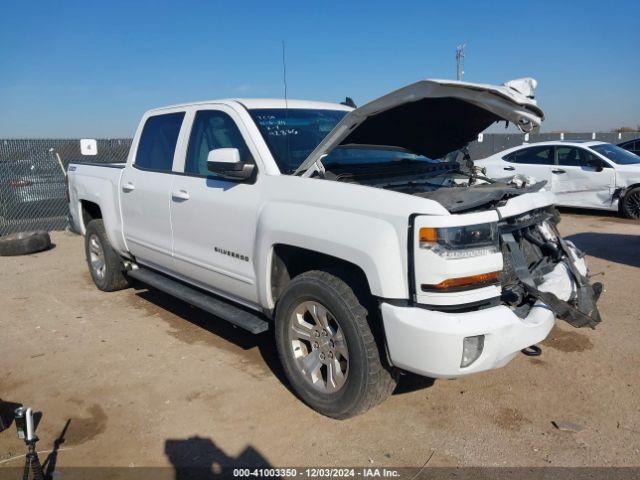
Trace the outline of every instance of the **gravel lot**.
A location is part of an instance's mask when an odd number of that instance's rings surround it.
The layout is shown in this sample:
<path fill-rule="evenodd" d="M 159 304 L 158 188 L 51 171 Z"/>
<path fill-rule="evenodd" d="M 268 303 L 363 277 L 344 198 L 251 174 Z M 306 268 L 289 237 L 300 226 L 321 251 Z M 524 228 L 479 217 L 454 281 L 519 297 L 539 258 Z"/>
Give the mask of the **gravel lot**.
<path fill-rule="evenodd" d="M 44 413 L 38 430 L 40 450 L 49 450 L 67 421 L 71 420 L 57 458 L 58 466 L 150 466 L 231 464 L 240 461 L 280 466 L 421 466 L 433 453 L 429 466 L 623 466 L 640 464 L 640 224 L 610 215 L 563 211 L 562 232 L 588 253 L 590 269 L 606 286 L 600 302 L 604 322 L 595 331 L 573 328 L 560 321 L 544 344 L 542 357 L 519 356 L 504 369 L 451 381 L 429 381 L 406 376 L 398 391 L 387 402 L 364 415 L 342 422 L 325 418 L 306 407 L 286 388 L 269 333 L 255 338 L 177 300 L 140 287 L 109 294 L 96 290 L 84 264 L 82 238 L 69 233 L 53 233 L 53 250 L 25 257 L 0 257 L 0 398 L 5 402 L 23 402 Z M 0 467 L 22 466 L 24 449 L 13 428 L 0 433 Z M 553 420 L 574 422 L 584 427 L 579 433 L 560 431 L 552 425 Z"/>

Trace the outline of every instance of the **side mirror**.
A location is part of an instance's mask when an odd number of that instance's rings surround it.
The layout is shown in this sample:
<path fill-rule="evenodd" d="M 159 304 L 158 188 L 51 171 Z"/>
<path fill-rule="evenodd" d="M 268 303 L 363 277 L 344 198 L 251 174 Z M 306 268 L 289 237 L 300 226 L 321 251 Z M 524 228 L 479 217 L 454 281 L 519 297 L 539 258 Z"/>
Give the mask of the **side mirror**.
<path fill-rule="evenodd" d="M 597 172 L 603 171 L 604 167 L 603 162 L 599 159 L 591 159 L 586 162 L 587 166 L 594 168 Z"/>
<path fill-rule="evenodd" d="M 251 176 L 255 168 L 254 164 L 243 163 L 240 158 L 240 151 L 236 148 L 220 148 L 209 151 L 207 159 L 207 167 L 209 171 L 227 179 L 234 180 L 246 180 Z"/>

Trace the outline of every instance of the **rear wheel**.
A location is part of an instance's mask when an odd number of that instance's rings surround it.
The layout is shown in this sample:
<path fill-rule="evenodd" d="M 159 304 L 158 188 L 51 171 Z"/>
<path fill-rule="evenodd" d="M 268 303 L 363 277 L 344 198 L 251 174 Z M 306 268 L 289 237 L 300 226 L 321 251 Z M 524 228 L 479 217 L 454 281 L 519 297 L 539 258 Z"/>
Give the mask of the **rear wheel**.
<path fill-rule="evenodd" d="M 89 222 L 86 228 L 85 239 L 85 250 L 87 262 L 91 276 L 95 284 L 100 290 L 107 291 L 114 291 L 126 288 L 130 286 L 130 280 L 125 274 L 125 269 L 121 258 L 111 246 L 107 237 L 102 219 L 97 219 Z"/>
<path fill-rule="evenodd" d="M 284 370 L 294 390 L 303 401 L 322 414 L 339 419 L 348 418 L 363 412 L 380 403 L 392 393 L 396 385 L 396 377 L 392 369 L 385 364 L 369 321 L 372 315 L 361 303 L 350 286 L 337 276 L 321 271 L 311 271 L 302 274 L 292 280 L 280 299 L 277 306 L 275 332 L 277 347 Z"/>
<path fill-rule="evenodd" d="M 622 213 L 629 218 L 640 219 L 640 187 L 636 187 L 628 191 L 622 199 L 621 208 Z"/>

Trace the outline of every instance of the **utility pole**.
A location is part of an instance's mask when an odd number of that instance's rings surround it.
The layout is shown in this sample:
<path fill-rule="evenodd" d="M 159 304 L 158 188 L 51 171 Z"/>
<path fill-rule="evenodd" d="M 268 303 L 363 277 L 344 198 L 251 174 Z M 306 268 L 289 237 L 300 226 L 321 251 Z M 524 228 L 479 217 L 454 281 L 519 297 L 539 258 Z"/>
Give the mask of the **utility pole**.
<path fill-rule="evenodd" d="M 465 56 L 464 50 L 466 46 L 466 44 L 461 44 L 456 47 L 456 52 L 457 74 L 457 80 L 461 82 L 463 73 L 462 67 L 463 67 L 462 63 Z"/>

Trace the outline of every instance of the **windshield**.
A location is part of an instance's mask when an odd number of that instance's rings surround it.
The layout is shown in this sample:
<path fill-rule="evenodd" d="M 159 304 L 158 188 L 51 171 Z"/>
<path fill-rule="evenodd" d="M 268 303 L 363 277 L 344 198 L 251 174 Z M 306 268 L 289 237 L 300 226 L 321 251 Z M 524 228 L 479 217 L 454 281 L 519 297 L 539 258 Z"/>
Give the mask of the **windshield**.
<path fill-rule="evenodd" d="M 292 173 L 345 115 L 348 111 L 334 110 L 300 109 L 251 109 L 249 112 L 266 142 L 282 173 Z"/>
<path fill-rule="evenodd" d="M 343 169 L 350 166 L 381 164 L 387 164 L 399 162 L 405 164 L 411 162 L 433 163 L 437 162 L 426 157 L 414 154 L 397 147 L 387 147 L 371 145 L 347 145 L 337 147 L 330 152 L 327 156 L 322 159 L 323 165 L 328 169 Z"/>
<path fill-rule="evenodd" d="M 282 173 L 290 174 L 297 168 L 346 114 L 346 111 L 332 110 L 300 109 L 251 109 L 249 111 L 264 138 Z M 345 145 L 333 149 L 322 161 L 323 165 L 329 169 L 360 165 L 415 161 L 433 163 L 431 159 L 407 151 L 401 148 L 373 145 Z"/>
<path fill-rule="evenodd" d="M 618 164 L 624 165 L 635 164 L 640 164 L 640 156 L 622 148 L 611 144 L 600 144 L 589 147 L 593 150 L 604 156 L 608 159 Z"/>

